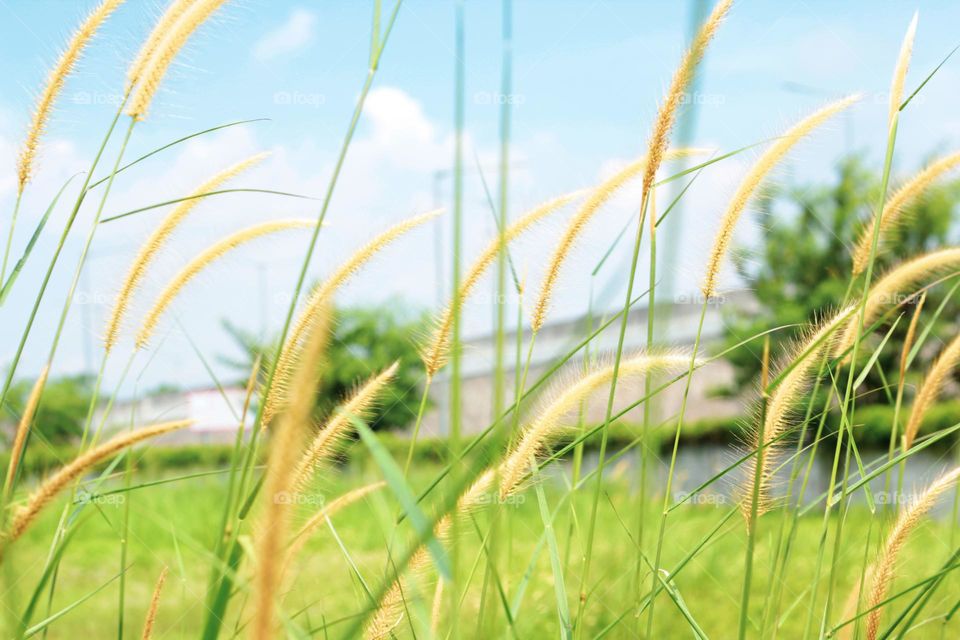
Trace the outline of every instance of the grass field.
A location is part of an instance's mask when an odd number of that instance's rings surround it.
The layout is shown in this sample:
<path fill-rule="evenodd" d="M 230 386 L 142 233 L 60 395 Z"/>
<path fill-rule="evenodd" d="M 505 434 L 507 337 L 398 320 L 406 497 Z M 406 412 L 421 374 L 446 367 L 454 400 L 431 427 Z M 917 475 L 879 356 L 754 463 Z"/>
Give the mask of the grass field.
<path fill-rule="evenodd" d="M 403 2 L 372 2 L 365 71 L 325 185 L 314 195 L 235 187 L 230 182 L 268 157 L 262 152 L 197 179 L 195 190 L 119 214 L 109 192 L 134 166 L 189 141 L 253 121 L 233 121 L 184 135 L 133 159 L 127 148 L 151 123 L 155 95 L 180 52 L 227 0 L 171 0 L 129 66 L 116 111 L 87 170 L 56 193 L 30 235 L 15 229 L 21 202 L 30 204 L 39 148 L 59 98 L 84 49 L 123 0 L 101 0 L 68 41 L 38 98 L 17 159 L 16 188 L 0 275 L 0 306 L 28 271 L 42 284 L 24 293 L 23 326 L 13 329 L 0 406 L 12 419 L 0 509 L 3 638 L 357 638 L 740 638 L 949 638 L 959 636 L 960 467 L 948 468 L 922 486 L 870 483 L 921 469 L 940 472 L 960 431 L 948 403 L 960 356 L 955 314 L 960 248 L 902 241 L 899 254 L 890 253 L 933 185 L 960 166 L 960 153 L 947 154 L 900 182 L 893 169 L 899 122 L 957 47 L 924 77 L 908 76 L 918 17 L 907 25 L 884 100 L 851 92 L 806 112 L 778 135 L 719 152 L 671 141 L 701 62 L 724 22 L 738 18 L 730 0 L 718 0 L 698 23 L 649 124 L 646 150 L 587 187 L 577 185 L 524 212 L 510 210 L 510 100 L 499 106 L 498 194 L 482 212 L 463 196 L 467 153 L 464 2 L 453 2 L 453 159 L 435 160 L 452 187 L 451 210 L 407 212 L 387 225 L 373 224 L 334 195 Z M 707 343 L 707 308 L 724 299 L 722 272 L 735 252 L 734 231 L 794 149 L 855 108 L 878 109 L 887 117 L 876 135 L 886 150 L 876 193 L 832 245 L 844 253 L 837 265 L 795 279 L 832 279 L 823 300 L 719 350 Z M 174 320 L 176 303 L 237 249 L 295 229 L 310 240 L 287 274 L 291 290 L 260 304 L 278 333 L 245 341 L 243 406 L 225 424 L 238 429 L 235 446 L 192 456 L 196 470 L 175 469 L 176 451 L 138 469 L 137 455 L 151 439 L 204 428 L 190 417 L 141 425 L 134 407 L 130 425 L 101 430 L 120 392 L 137 386 L 168 331 L 182 330 L 207 374 L 222 391 L 215 365 Z M 390 247 L 448 214 L 450 272 L 434 274 L 450 288 L 422 331 L 380 327 L 375 309 L 362 340 L 342 350 L 340 294 L 361 271 Z M 659 339 L 670 318 L 659 312 L 658 233 L 674 205 L 656 195 L 673 182 L 679 200 L 700 173 L 740 153 L 753 156 L 735 186 L 698 215 L 717 227 L 698 281 L 686 283 L 690 343 L 675 348 Z M 86 393 L 72 395 L 56 384 L 58 353 L 101 224 L 163 208 L 166 212 L 142 239 L 105 312 L 99 361 Z M 750 404 L 739 448 L 721 470 L 703 469 L 701 491 L 692 497 L 682 491 L 693 439 L 729 433 L 729 423 L 690 421 L 686 406 L 705 366 L 748 345 L 757 370 L 734 391 Z M 624 264 L 611 274 L 622 303 L 594 309 L 566 350 L 541 359 L 568 275 L 585 265 L 573 257 L 592 225 L 606 231 L 592 278 L 623 239 Z M 227 191 L 298 199 L 315 207 L 307 218 L 271 219 L 230 231 L 189 257 L 179 246 L 181 226 L 203 199 Z M 468 398 L 463 310 L 479 298 L 492 314 L 491 397 Z M 493 214 L 495 231 L 474 256 L 465 255 L 464 216 Z M 443 439 L 428 441 L 422 430 L 431 395 L 445 387 Z M 511 95 L 511 3 L 503 0 L 501 93 Z M 597 220 L 611 200 L 637 186 L 627 226 Z M 335 208 L 370 236 L 349 244 L 326 219 Z M 315 255 L 350 244 L 346 258 L 317 269 Z M 524 234 L 545 250 L 533 261 L 511 243 Z M 217 317 L 212 304 L 182 305 L 181 316 Z M 399 405 L 398 385 L 412 406 L 390 424 L 377 421 Z M 466 402 L 489 402 L 492 419 L 473 419 Z M 69 420 L 43 412 L 67 395 Z M 648 308 L 641 332 L 629 322 L 636 304 Z M 822 497 L 805 492 L 815 465 Z M 381 359 L 388 336 L 405 351 Z M 175 265 L 168 277 L 157 272 L 162 253 Z M 787 237 L 771 253 L 780 253 L 807 238 Z M 672 385 L 675 406 L 663 407 L 660 394 Z M 559 234 L 540 223 L 563 214 Z M 807 501 L 777 499 L 785 475 L 789 494 Z M 23 371 L 27 361 L 44 362 L 34 378 Z M 179 367 L 170 363 L 162 379 L 179 380 Z M 793 290 L 797 283 L 776 281 L 766 289 Z M 597 398 L 604 416 L 585 417 Z M 388 426 L 407 429 L 403 436 L 382 434 Z M 525 260 L 539 267 L 528 284 Z M 646 339 L 628 345 L 627 328 Z M 247 290 L 229 292 L 246 303 Z"/>
<path fill-rule="evenodd" d="M 164 565 L 171 569 L 156 632 L 160 638 L 193 638 L 204 617 L 203 601 L 210 564 L 209 554 L 225 494 L 223 477 L 201 477 L 137 490 L 126 495 L 129 503 L 108 495 L 88 504 L 88 520 L 65 554 L 51 611 L 56 612 L 113 579 L 112 583 L 50 627 L 48 638 L 104 638 L 116 634 L 119 591 L 116 575 L 121 567 L 118 542 L 126 507 L 130 509 L 125 620 L 128 635 L 138 635 L 154 580 Z M 329 528 L 319 529 L 292 571 L 297 587 L 285 602 L 285 608 L 318 637 L 339 637 L 351 618 L 365 609 L 366 595 L 353 565 L 369 585 L 384 577 L 384 548 L 390 537 L 391 502 L 383 495 L 375 494 L 332 517 L 331 523 L 345 549 L 341 549 Z M 595 606 L 586 622 L 587 637 L 596 637 L 616 622 L 605 638 L 636 638 L 635 573 L 637 513 L 628 508 L 637 499 L 624 480 L 607 482 L 597 528 L 602 539 L 597 549 Z M 499 577 L 515 613 L 517 638 L 559 636 L 552 571 L 534 491 L 501 508 L 510 510 L 508 529 L 500 543 L 507 573 Z M 738 515 L 727 522 L 674 578 L 675 588 L 702 630 L 711 638 L 726 638 L 736 627 L 746 531 Z M 782 583 L 781 638 L 803 638 L 820 527 L 819 514 L 799 519 L 790 569 Z M 664 557 L 664 567 L 675 567 L 734 507 L 728 504 L 689 504 L 671 515 L 671 540 Z M 584 541 L 581 523 L 572 518 L 566 482 L 555 477 L 543 482 L 562 556 L 568 588 L 578 583 Z M 903 585 L 936 572 L 952 548 L 947 525 L 937 519 L 920 528 L 903 554 Z M 865 546 L 890 519 L 871 516 L 864 506 L 849 511 L 844 535 L 857 542 L 844 548 L 838 564 L 837 593 L 846 595 L 859 578 Z M 20 544 L 10 570 L 23 577 L 21 586 L 33 585 L 41 570 L 59 514 L 54 507 Z M 782 519 L 764 518 L 758 534 L 763 542 L 756 556 L 751 626 L 756 633 L 762 623 L 764 595 L 772 588 L 768 571 Z M 379 477 L 376 468 L 361 471 L 362 462 L 323 479 L 310 496 L 335 495 Z M 473 552 L 464 552 L 463 562 L 476 571 L 462 600 L 461 620 L 478 620 L 483 576 Z M 655 637 L 678 638 L 689 636 L 689 625 L 675 604 L 668 604 L 657 614 Z M 960 632 L 960 620 L 945 624 L 938 617 L 913 628 L 910 638 L 951 638 Z M 489 633 L 510 635 L 500 599 L 486 602 Z M 929 606 L 933 610 L 949 610 L 960 597 L 960 585 L 947 581 Z M 230 617 L 224 636 L 245 635 L 247 620 Z M 437 465 L 420 465 L 414 480 L 421 484 L 441 470 Z M 477 549 L 476 533 L 464 531 L 465 549 Z M 574 498 L 580 511 L 587 507 L 590 495 L 582 490 Z M 482 530 L 491 514 L 484 510 L 476 515 Z M 298 522 L 313 511 L 304 505 Z M 568 589 L 571 607 L 575 606 L 573 587 Z M 45 600 L 36 619 L 44 618 Z M 912 592 L 896 602 L 907 603 Z"/>

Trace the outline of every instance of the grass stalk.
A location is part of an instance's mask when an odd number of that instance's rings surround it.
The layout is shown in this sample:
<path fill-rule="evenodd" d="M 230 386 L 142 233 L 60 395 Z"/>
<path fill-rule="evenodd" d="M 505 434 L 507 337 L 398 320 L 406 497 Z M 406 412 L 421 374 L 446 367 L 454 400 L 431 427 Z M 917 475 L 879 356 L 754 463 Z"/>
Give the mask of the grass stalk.
<path fill-rule="evenodd" d="M 614 354 L 613 373 L 606 405 L 605 415 L 598 452 L 597 472 L 587 527 L 585 550 L 580 583 L 580 594 L 576 622 L 576 636 L 578 640 L 583 637 L 583 619 L 586 602 L 593 552 L 598 512 L 603 483 L 603 478 L 609 434 L 609 427 L 613 413 L 613 408 L 629 316 L 628 310 L 633 296 L 633 292 L 649 198 L 649 192 L 641 204 L 641 209 L 631 258 L 626 295 L 621 318 L 617 346 Z"/>
<path fill-rule="evenodd" d="M 44 295 L 68 236 L 85 198 L 92 175 L 98 165 L 103 153 L 122 114 L 122 105 L 117 111 L 101 143 L 88 171 L 72 209 L 65 223 L 52 257 L 42 280 L 13 358 L 6 375 L 0 397 L 0 406 L 4 406 L 7 400 L 7 396 L 21 358 L 26 343 L 31 331 Z"/>
<path fill-rule="evenodd" d="M 846 387 L 841 405 L 841 415 L 845 416 L 849 439 L 853 438 L 852 426 L 855 403 L 853 395 L 853 383 L 855 378 L 857 357 L 865 327 L 864 322 L 866 305 L 873 273 L 879 239 L 880 225 L 876 224 L 874 229 L 869 260 L 865 270 L 857 318 L 857 330 L 850 356 Z M 898 115 L 895 114 L 889 129 L 877 211 L 883 211 L 892 168 L 893 156 L 898 125 Z M 826 598 L 820 631 L 821 635 L 826 632 L 826 626 L 831 617 L 833 593 L 838 559 L 835 553 L 831 563 L 827 583 Z M 839 547 L 845 518 L 846 504 L 846 490 L 841 495 L 840 513 L 835 534 L 835 547 Z M 836 471 L 839 452 L 843 439 L 843 426 L 838 430 L 837 447 L 829 485 L 833 486 L 836 480 Z M 832 501 L 828 500 L 825 507 L 824 534 L 827 521 L 832 508 Z M 849 459 L 852 443 L 847 441 L 847 459 Z M 843 479 L 845 484 L 847 476 L 845 472 Z"/>
<path fill-rule="evenodd" d="M 285 317 L 278 344 L 283 344 L 290 329 L 298 300 L 305 284 L 308 271 L 314 255 L 320 232 L 328 212 L 350 147 L 379 67 L 379 63 L 398 15 L 402 0 L 397 0 L 387 21 L 376 51 L 370 58 L 368 69 L 337 156 L 317 218 L 317 224 L 312 233 L 297 278 L 291 301 Z M 253 469 L 259 448 L 259 432 L 263 409 L 271 391 L 277 368 L 277 362 L 275 358 L 269 368 L 264 392 L 242 463 L 238 491 L 247 498 L 240 502 L 232 523 L 233 538 L 230 543 L 224 546 L 224 556 L 218 559 L 234 570 L 238 566 L 242 558 L 241 550 L 237 543 L 240 522 L 245 518 L 248 507 L 258 490 L 256 485 L 251 487 Z M 209 597 L 212 604 L 205 617 L 202 639 L 207 640 L 218 638 L 232 590 L 232 580 L 228 574 L 221 572 L 212 583 L 216 585 Z"/>
<path fill-rule="evenodd" d="M 22 197 L 22 191 L 18 191 L 11 217 L 10 226 L 4 252 L 2 263 L 0 267 L 0 283 L 6 282 L 6 277 L 8 262 L 14 236 L 15 227 L 20 209 Z"/>

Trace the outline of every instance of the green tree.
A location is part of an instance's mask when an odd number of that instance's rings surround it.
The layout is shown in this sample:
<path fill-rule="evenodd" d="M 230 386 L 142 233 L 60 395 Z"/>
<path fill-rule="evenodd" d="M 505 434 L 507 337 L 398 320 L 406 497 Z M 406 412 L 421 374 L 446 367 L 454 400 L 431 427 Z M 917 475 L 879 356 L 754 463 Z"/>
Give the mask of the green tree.
<path fill-rule="evenodd" d="M 877 205 L 879 190 L 878 171 L 868 168 L 858 156 L 850 156 L 839 162 L 835 180 L 829 183 L 769 189 L 756 207 L 761 238 L 754 245 L 738 247 L 733 260 L 739 276 L 755 296 L 758 307 L 749 311 L 731 310 L 726 313 L 726 341 L 729 347 L 770 328 L 790 326 L 771 335 L 771 353 L 778 354 L 809 323 L 840 308 L 851 279 L 851 248 Z M 888 267 L 919 253 L 946 246 L 960 191 L 960 180 L 946 180 L 934 186 L 908 210 L 907 222 L 899 227 L 877 256 L 874 274 L 882 274 Z M 756 379 L 760 369 L 760 345 L 755 342 L 731 351 L 729 359 L 735 368 L 738 389 Z M 890 372 L 890 365 L 898 356 L 908 322 L 902 321 L 882 355 L 882 368 Z M 948 287 L 941 286 L 930 291 L 926 309 L 935 309 Z M 923 350 L 912 370 L 925 371 L 936 350 Z M 942 320 L 932 334 L 949 339 L 954 327 Z M 871 352 L 890 325 L 885 326 L 868 339 L 866 352 Z M 952 302 L 941 318 L 954 318 L 959 309 Z M 883 381 L 868 379 L 868 388 L 878 389 Z M 909 321 L 910 304 L 902 308 Z M 867 394 L 864 401 L 881 398 Z M 859 279 L 853 292 L 859 292 Z"/>
<path fill-rule="evenodd" d="M 94 379 L 88 375 L 74 375 L 49 379 L 44 388 L 33 422 L 32 432 L 47 441 L 59 443 L 71 440 L 80 435 L 92 395 Z M 11 387 L 8 405 L 8 415 L 12 421 L 17 421 L 22 414 L 35 380 L 20 380 Z"/>
<path fill-rule="evenodd" d="M 403 304 L 390 303 L 382 306 L 337 309 L 334 313 L 333 331 L 320 377 L 317 412 L 324 416 L 368 378 L 399 360 L 399 366 L 395 378 L 385 389 L 370 421 L 371 428 L 387 430 L 405 427 L 414 420 L 418 407 L 423 369 L 414 340 L 425 332 L 424 317 L 406 311 Z M 264 382 L 277 349 L 277 338 L 266 341 L 224 320 L 224 326 L 244 353 L 243 359 L 220 358 L 247 377 L 256 359 L 261 358 L 260 382 Z"/>

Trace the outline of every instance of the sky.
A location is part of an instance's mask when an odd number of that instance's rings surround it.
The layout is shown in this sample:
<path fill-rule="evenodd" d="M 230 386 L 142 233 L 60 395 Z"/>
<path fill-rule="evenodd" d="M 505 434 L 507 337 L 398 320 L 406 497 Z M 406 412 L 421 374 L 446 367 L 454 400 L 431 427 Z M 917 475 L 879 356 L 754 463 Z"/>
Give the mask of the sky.
<path fill-rule="evenodd" d="M 508 216 L 513 217 L 548 198 L 596 183 L 642 153 L 656 108 L 687 41 L 697 0 L 670 2 L 516 0 L 513 4 L 513 72 L 511 92 L 501 93 L 501 4 L 469 0 L 465 4 L 464 252 L 469 260 L 496 232 L 485 188 L 496 194 L 501 103 L 509 103 L 512 121 Z M 145 120 L 135 126 L 124 158 L 132 159 L 189 133 L 238 120 L 266 119 L 206 135 L 158 154 L 117 177 L 106 202 L 104 218 L 181 197 L 219 170 L 254 153 L 270 151 L 270 159 L 231 185 L 321 197 L 327 189 L 337 154 L 368 69 L 372 1 L 234 0 L 199 31 L 176 60 Z M 911 92 L 957 44 L 960 4 L 949 2 L 739 0 L 717 36 L 697 77 L 692 145 L 721 153 L 766 140 L 829 99 L 863 91 L 862 103 L 799 146 L 773 179 L 800 183 L 828 179 L 845 150 L 861 151 L 879 169 L 884 146 L 889 81 L 904 32 L 915 10 L 920 12 L 917 39 L 907 85 Z M 318 280 L 379 230 L 408 216 L 442 205 L 449 213 L 383 252 L 339 294 L 338 304 L 434 309 L 445 299 L 449 284 L 454 126 L 454 2 L 443 0 L 407 0 L 402 4 L 339 180 L 308 276 Z M 126 384 L 129 389 L 210 384 L 200 352 L 220 376 L 237 376 L 218 360 L 238 353 L 221 326 L 225 319 L 252 333 L 275 334 L 282 324 L 307 246 L 308 233 L 293 230 L 241 248 L 203 274 L 180 297 L 148 350 L 138 355 Z M 52 197 L 70 176 L 87 170 L 120 100 L 127 65 L 163 8 L 162 2 L 127 0 L 98 35 L 67 85 L 45 135 L 36 178 L 26 189 L 12 251 L 18 257 Z M 57 0 L 0 0 L 0 218 L 5 239 L 16 193 L 15 161 L 36 95 L 65 40 L 94 2 Z M 157 208 L 98 226 L 55 359 L 57 374 L 88 372 L 100 365 L 102 327 L 130 259 L 168 208 Z M 124 340 L 106 369 L 108 385 L 119 380 L 137 323 L 162 287 L 186 260 L 230 232 L 263 220 L 317 217 L 318 200 L 243 192 L 210 198 L 196 209 L 152 268 L 131 309 Z M 665 254 L 659 273 L 673 283 L 676 298 L 696 292 L 722 208 L 757 152 L 750 151 L 710 166 L 692 185 L 677 216 L 659 238 Z M 614 309 L 623 296 L 630 248 L 621 242 L 596 277 L 590 274 L 623 226 L 636 219 L 637 189 L 627 189 L 598 215 L 563 271 L 550 318 L 572 318 L 594 308 Z M 894 166 L 896 176 L 910 175 L 933 155 L 953 150 L 960 141 L 959 58 L 949 60 L 902 115 Z M 26 346 L 18 375 L 35 376 L 44 362 L 102 191 L 92 191 L 76 219 Z M 81 180 L 74 180 L 57 206 L 24 274 L 0 311 L 3 365 L 9 364 Z M 561 215 L 511 249 L 514 262 L 529 291 L 536 292 L 551 248 L 563 226 Z M 467 336 L 490 332 L 492 287 L 487 283 L 464 310 Z M 103 175 L 117 158 L 121 135 L 112 137 L 97 175 Z M 747 244 L 757 233 L 746 218 L 736 237 Z M 742 286 L 731 273 L 724 273 L 724 287 Z"/>

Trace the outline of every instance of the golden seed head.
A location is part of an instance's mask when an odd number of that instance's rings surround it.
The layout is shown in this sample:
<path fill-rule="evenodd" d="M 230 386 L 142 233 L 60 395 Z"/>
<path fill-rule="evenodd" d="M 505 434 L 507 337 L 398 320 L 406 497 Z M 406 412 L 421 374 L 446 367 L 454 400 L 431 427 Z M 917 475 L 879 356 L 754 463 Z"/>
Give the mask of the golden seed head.
<path fill-rule="evenodd" d="M 612 176 L 595 187 L 568 223 L 550 259 L 531 318 L 531 325 L 534 332 L 539 331 L 545 321 L 562 266 L 589 223 L 597 213 L 612 197 L 646 169 L 648 163 L 646 155 L 628 164 Z M 702 153 L 702 149 L 683 148 L 667 151 L 664 155 L 665 159 L 674 159 Z"/>
<path fill-rule="evenodd" d="M 5 535 L 2 546 L 4 547 L 18 538 L 25 532 L 44 508 L 52 502 L 55 497 L 71 483 L 97 464 L 119 452 L 142 441 L 181 429 L 194 423 L 190 420 L 163 423 L 138 429 L 120 434 L 108 441 L 79 455 L 42 482 L 28 499 L 26 504 L 18 509 L 13 518 Z"/>
<path fill-rule="evenodd" d="M 270 153 L 259 153 L 228 168 L 213 176 L 192 193 L 189 198 L 179 203 L 174 209 L 154 230 L 140 248 L 126 275 L 107 322 L 104 337 L 105 350 L 109 352 L 118 341 L 123 321 L 133 296 L 139 287 L 151 263 L 180 225 L 201 202 L 202 196 L 216 190 L 219 186 L 265 159 Z"/>
<path fill-rule="evenodd" d="M 399 367 L 399 362 L 395 362 L 380 374 L 372 377 L 363 385 L 345 402 L 336 409 L 334 413 L 320 429 L 301 457 L 294 475 L 293 486 L 300 490 L 306 488 L 316 469 L 334 457 L 338 446 L 353 429 L 351 420 L 358 418 L 365 419 L 368 415 L 387 385 L 394 377 Z"/>
<path fill-rule="evenodd" d="M 925 290 L 918 299 L 905 336 L 900 358 L 899 375 L 900 383 L 903 383 L 908 363 L 909 353 L 912 349 L 920 316 L 926 299 L 927 293 Z"/>
<path fill-rule="evenodd" d="M 155 624 L 157 612 L 159 607 L 161 593 L 168 574 L 168 567 L 165 566 L 158 577 L 153 593 L 147 615 L 145 619 L 144 628 L 142 635 L 142 640 L 150 640 L 152 637 L 153 628 Z"/>
<path fill-rule="evenodd" d="M 37 101 L 25 138 L 17 159 L 17 185 L 18 193 L 22 193 L 26 185 L 31 179 L 41 138 L 51 115 L 56 101 L 63 89 L 67 78 L 77 64 L 86 46 L 104 22 L 124 0 L 105 0 L 91 12 L 78 28 L 49 74 L 47 82 Z"/>
<path fill-rule="evenodd" d="M 878 251 L 892 230 L 903 221 L 904 215 L 909 206 L 919 198 L 939 179 L 960 165 L 960 151 L 938 159 L 905 183 L 890 196 L 883 208 L 883 212 L 880 218 L 880 226 L 878 240 Z M 853 253 L 853 275 L 859 275 L 864 271 L 869 262 L 876 222 L 875 216 L 863 230 L 860 235 Z"/>
<path fill-rule="evenodd" d="M 542 453 L 562 428 L 562 419 L 572 410 L 599 388 L 609 385 L 615 374 L 615 365 L 608 365 L 588 372 L 571 385 L 564 387 L 544 409 L 538 413 L 535 419 L 523 428 L 516 445 L 498 468 L 500 479 L 499 494 L 503 498 L 517 490 L 530 467 L 531 459 Z M 668 353 L 643 353 L 621 360 L 616 374 L 620 380 L 656 372 L 679 371 L 691 365 L 691 356 L 680 352 Z"/>
<path fill-rule="evenodd" d="M 798 340 L 784 361 L 785 365 L 792 367 L 781 380 L 767 403 L 761 427 L 754 428 L 752 436 L 752 447 L 762 453 L 759 474 L 759 487 L 755 490 L 757 475 L 757 458 L 752 458 L 744 465 L 743 480 L 739 493 L 743 498 L 740 509 L 748 523 L 752 516 L 752 502 L 755 492 L 757 496 L 757 516 L 762 515 L 769 506 L 769 486 L 778 453 L 782 450 L 782 438 L 796 403 L 806 388 L 814 369 L 818 366 L 822 355 L 829 352 L 837 339 L 838 330 L 848 319 L 855 307 L 850 306 L 823 322 L 804 339 Z"/>
<path fill-rule="evenodd" d="M 670 133 L 676 120 L 676 114 L 690 84 L 710 42 L 713 38 L 732 4 L 732 0 L 721 0 L 700 28 L 689 48 L 685 53 L 679 66 L 675 72 L 663 103 L 658 111 L 651 136 L 648 145 L 647 156 L 649 160 L 644 172 L 643 183 L 643 198 L 647 197 L 652 189 L 656 174 L 660 167 L 669 143 Z M 654 221 L 651 217 L 651 229 Z"/>
<path fill-rule="evenodd" d="M 434 329 L 431 334 L 429 343 L 422 351 L 421 355 L 428 378 L 433 378 L 446 363 L 449 349 L 449 335 L 454 321 L 454 301 L 450 301 L 436 319 Z M 521 216 L 506 228 L 503 234 L 503 243 L 509 243 L 564 206 L 584 192 L 578 191 L 549 200 L 539 205 Z M 492 239 L 467 271 L 457 294 L 456 303 L 462 308 L 480 280 L 495 260 L 500 250 L 500 235 Z"/>
<path fill-rule="evenodd" d="M 779 138 L 763 153 L 744 178 L 733 195 L 722 218 L 708 259 L 705 280 L 701 288 L 704 297 L 709 299 L 715 294 L 721 265 L 733 238 L 733 233 L 742 213 L 757 190 L 772 170 L 796 144 L 829 119 L 858 101 L 861 97 L 858 93 L 829 104 L 800 121 Z"/>
<path fill-rule="evenodd" d="M 869 612 L 867 620 L 867 639 L 876 640 L 884 602 L 888 590 L 896 571 L 897 560 L 909 537 L 942 494 L 955 484 L 960 474 L 960 467 L 942 475 L 925 490 L 906 508 L 901 512 L 891 532 L 888 536 L 878 558 L 868 572 L 873 578 L 868 604 L 865 610 Z"/>
<path fill-rule="evenodd" d="M 322 282 L 314 288 L 293 324 L 280 350 L 276 367 L 273 384 L 266 394 L 266 401 L 261 418 L 263 426 L 267 426 L 284 402 L 284 386 L 294 369 L 298 352 L 304 336 L 308 334 L 313 323 L 317 321 L 319 309 L 330 301 L 334 293 L 365 266 L 375 256 L 389 245 L 410 231 L 439 216 L 443 210 L 436 210 L 401 221 L 394 225 L 365 244 L 335 270 Z"/>
<path fill-rule="evenodd" d="M 144 118 L 157 91 L 170 66 L 177 55 L 196 30 L 218 10 L 228 0 L 196 0 L 176 19 L 171 18 L 172 25 L 168 30 L 156 43 L 138 72 L 137 81 L 126 110 L 126 114 L 140 121 Z"/>
<path fill-rule="evenodd" d="M 883 309 L 892 305 L 897 305 L 916 295 L 920 284 L 937 275 L 946 273 L 960 266 L 960 248 L 949 248 L 925 254 L 907 261 L 891 269 L 871 287 L 864 305 L 863 316 L 863 327 L 868 328 L 879 318 Z M 853 346 L 860 324 L 858 318 L 851 318 L 844 329 L 842 337 L 837 346 L 834 354 L 838 356 Z"/>
<path fill-rule="evenodd" d="M 175 276 L 162 291 L 146 315 L 135 340 L 137 349 L 143 348 L 148 344 L 162 316 L 182 290 L 202 271 L 231 251 L 249 242 L 269 234 L 292 229 L 313 228 L 316 224 L 315 220 L 301 219 L 264 222 L 257 224 L 230 235 L 207 248 L 190 261 Z"/>
<path fill-rule="evenodd" d="M 12 491 L 16 472 L 23 454 L 23 448 L 28 435 L 48 377 L 49 367 L 45 366 L 35 382 L 28 397 L 26 404 L 21 415 L 10 451 L 10 459 L 4 486 L 4 493 L 7 498 Z"/>
<path fill-rule="evenodd" d="M 896 121 L 903 98 L 904 85 L 912 54 L 919 13 L 915 12 L 906 32 L 900 50 L 891 83 L 888 119 L 889 126 L 892 127 Z"/>
<path fill-rule="evenodd" d="M 282 578 L 282 555 L 290 519 L 295 466 L 314 408 L 321 364 L 330 338 L 329 324 L 322 326 L 315 326 L 306 339 L 304 355 L 293 377 L 294 394 L 290 403 L 284 410 L 272 438 L 263 487 L 265 502 L 261 525 L 256 535 L 256 573 L 254 579 L 256 607 L 251 627 L 251 638 L 266 640 L 276 637 L 274 628 L 276 593 Z"/>
<path fill-rule="evenodd" d="M 151 58 L 164 38 L 191 6 L 192 0 L 172 0 L 165 11 L 157 22 L 128 68 L 126 84 L 126 92 L 130 93 L 134 86 L 140 78 L 147 63 Z"/>
<path fill-rule="evenodd" d="M 919 432 L 924 417 L 928 409 L 936 400 L 945 384 L 950 378 L 960 361 L 960 336 L 956 336 L 944 349 L 931 366 L 926 376 L 917 391 L 904 433 L 903 447 L 905 451 L 910 448 Z"/>

